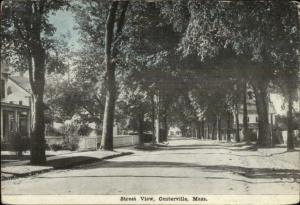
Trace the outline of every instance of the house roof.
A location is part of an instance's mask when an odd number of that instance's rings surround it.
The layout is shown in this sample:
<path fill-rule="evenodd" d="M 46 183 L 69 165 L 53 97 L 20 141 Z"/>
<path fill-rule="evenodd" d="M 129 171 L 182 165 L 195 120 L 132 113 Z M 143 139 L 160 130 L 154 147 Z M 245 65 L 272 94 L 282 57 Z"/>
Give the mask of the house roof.
<path fill-rule="evenodd" d="M 9 78 L 22 88 L 28 92 L 31 93 L 31 88 L 28 78 L 21 76 L 9 76 Z"/>

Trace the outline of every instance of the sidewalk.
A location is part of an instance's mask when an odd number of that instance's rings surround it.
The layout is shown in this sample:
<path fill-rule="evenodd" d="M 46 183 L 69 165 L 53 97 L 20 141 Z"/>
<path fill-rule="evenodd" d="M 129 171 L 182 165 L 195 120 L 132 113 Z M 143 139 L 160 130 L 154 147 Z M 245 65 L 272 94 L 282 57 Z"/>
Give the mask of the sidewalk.
<path fill-rule="evenodd" d="M 95 151 L 77 152 L 55 156 L 47 157 L 47 161 L 45 164 L 37 166 L 35 165 L 30 165 L 30 161 L 28 160 L 21 161 L 3 164 L 1 168 L 1 181 L 10 179 L 18 177 L 23 177 L 50 171 L 54 169 L 65 169 L 81 165 L 112 158 L 121 156 L 126 155 L 132 154 L 132 152 L 128 152 L 126 148 L 119 151 L 117 149 L 114 151 L 105 151 L 99 150 Z"/>

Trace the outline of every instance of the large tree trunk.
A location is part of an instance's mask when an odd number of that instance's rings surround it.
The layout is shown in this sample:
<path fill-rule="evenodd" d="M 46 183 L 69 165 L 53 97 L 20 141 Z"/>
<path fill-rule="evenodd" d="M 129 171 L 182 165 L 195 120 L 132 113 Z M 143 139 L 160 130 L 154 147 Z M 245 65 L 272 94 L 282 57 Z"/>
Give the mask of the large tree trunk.
<path fill-rule="evenodd" d="M 36 94 L 35 96 L 34 94 L 35 104 L 34 102 L 35 108 L 33 122 L 33 129 L 31 135 L 31 163 L 34 164 L 41 164 L 45 162 L 46 161 L 45 148 L 45 130 L 44 115 L 44 111 L 43 94 Z"/>
<path fill-rule="evenodd" d="M 248 121 L 248 117 L 247 100 L 247 83 L 245 82 L 243 86 L 243 127 L 244 141 L 248 144 L 250 143 L 249 134 Z"/>
<path fill-rule="evenodd" d="M 162 141 L 167 141 L 168 129 L 168 106 L 167 99 L 164 99 L 164 105 L 162 119 L 163 132 L 162 137 Z"/>
<path fill-rule="evenodd" d="M 199 120 L 197 128 L 197 134 L 198 132 L 197 137 L 198 140 L 199 138 L 200 140 L 202 131 L 201 128 L 201 123 Z"/>
<path fill-rule="evenodd" d="M 151 122 L 152 126 L 152 144 L 154 144 L 156 140 L 155 135 L 155 106 L 154 95 L 152 95 L 151 98 L 151 118 L 152 124 Z"/>
<path fill-rule="evenodd" d="M 226 133 L 227 131 L 227 142 L 230 142 L 231 140 L 231 114 L 232 113 L 228 112 L 227 117 L 227 128 Z"/>
<path fill-rule="evenodd" d="M 291 91 L 289 88 L 288 93 L 288 103 L 287 120 L 287 151 L 294 150 L 293 132 L 293 101 Z"/>
<path fill-rule="evenodd" d="M 138 122 L 139 128 L 138 127 L 139 141 L 139 145 L 143 146 L 144 144 L 144 138 L 143 134 L 144 130 L 144 114 L 142 110 L 140 110 L 138 115 L 138 119 L 139 123 Z"/>
<path fill-rule="evenodd" d="M 238 105 L 235 105 L 235 112 L 236 126 L 236 132 L 235 134 L 236 138 L 236 142 L 240 142 L 240 133 L 239 131 L 240 127 L 239 123 L 240 125 L 239 120 L 239 114 Z"/>
<path fill-rule="evenodd" d="M 157 95 L 154 95 L 155 113 L 154 115 L 155 117 L 154 121 L 155 131 L 155 141 L 156 143 L 160 143 L 161 142 L 160 131 L 160 103 L 159 94 L 155 94 Z"/>
<path fill-rule="evenodd" d="M 105 55 L 106 71 L 105 82 L 107 91 L 106 92 L 106 98 L 104 114 L 103 123 L 103 128 L 101 145 L 101 149 L 108 150 L 113 150 L 113 136 L 114 116 L 116 96 L 115 73 L 115 59 L 117 55 L 117 51 L 116 42 L 119 38 L 122 32 L 124 25 L 125 19 L 125 15 L 128 5 L 128 1 L 123 1 L 120 6 L 120 12 L 117 12 L 118 6 L 119 1 L 113 1 L 111 4 L 108 15 L 106 23 L 105 44 Z M 118 13 L 120 14 L 116 22 L 116 14 Z M 114 28 L 116 24 L 116 29 Z"/>
<path fill-rule="evenodd" d="M 202 130 L 201 137 L 203 139 L 205 139 L 205 123 L 203 119 L 201 122 L 201 132 Z"/>
<path fill-rule="evenodd" d="M 104 114 L 103 123 L 102 139 L 101 144 L 101 149 L 108 150 L 113 150 L 113 130 L 114 120 L 115 100 L 116 96 L 115 83 L 115 63 L 112 62 L 112 45 L 114 37 L 114 28 L 115 20 L 118 4 L 115 0 L 111 5 L 106 23 L 105 46 L 105 50 L 106 72 L 106 76 L 105 82 L 107 90 L 106 93 L 106 98 Z"/>
<path fill-rule="evenodd" d="M 211 139 L 210 130 L 210 124 L 211 123 L 207 122 L 207 139 Z"/>
<path fill-rule="evenodd" d="M 218 126 L 218 140 L 221 141 L 222 139 L 222 126 L 221 122 L 222 124 L 221 120 L 221 116 L 218 116 L 217 120 L 218 120 L 217 126 L 218 124 L 217 128 Z"/>
<path fill-rule="evenodd" d="M 264 83 L 257 84 L 257 86 L 254 86 L 255 97 L 256 101 L 256 105 L 258 117 L 258 136 L 257 145 L 262 146 L 271 146 L 270 129 L 268 119 L 268 104 L 267 85 Z"/>
<path fill-rule="evenodd" d="M 217 119 L 215 118 L 213 119 L 212 132 L 212 140 L 216 140 L 216 127 Z"/>
<path fill-rule="evenodd" d="M 103 122 L 103 128 L 101 145 L 101 149 L 108 150 L 113 150 L 113 134 L 114 118 L 115 102 L 116 94 L 115 83 L 115 79 L 114 68 L 111 68 L 107 73 L 107 87 L 106 98 L 104 115 Z"/>
<path fill-rule="evenodd" d="M 167 115 L 165 112 L 164 115 L 161 117 L 163 118 L 162 121 L 163 130 L 162 141 L 167 141 L 168 129 L 167 119 Z"/>
<path fill-rule="evenodd" d="M 37 2 L 32 2 L 30 14 L 31 14 L 33 18 L 32 27 L 31 40 L 28 46 L 31 50 L 28 52 L 29 54 L 27 57 L 29 69 L 29 79 L 34 98 L 34 105 L 33 126 L 31 134 L 31 145 L 30 149 L 31 153 L 31 157 L 30 160 L 32 164 L 41 164 L 46 161 L 45 148 L 45 134 L 44 111 L 44 105 L 43 98 L 44 94 L 45 78 L 45 70 L 46 52 L 43 46 L 42 42 L 41 33 L 41 23 L 44 10 L 44 2 L 40 2 L 40 4 Z"/>

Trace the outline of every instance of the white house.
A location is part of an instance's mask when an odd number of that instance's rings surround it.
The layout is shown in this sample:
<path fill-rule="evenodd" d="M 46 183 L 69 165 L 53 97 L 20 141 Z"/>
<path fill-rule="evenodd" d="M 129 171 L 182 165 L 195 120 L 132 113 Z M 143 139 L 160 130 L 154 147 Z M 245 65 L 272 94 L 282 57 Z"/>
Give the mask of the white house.
<path fill-rule="evenodd" d="M 1 62 L 1 142 L 7 142 L 7 141 L 12 133 L 17 132 L 24 136 L 29 136 L 30 134 L 32 104 L 33 98 L 30 90 L 30 86 L 28 81 L 25 77 L 21 76 L 10 76 L 8 66 Z"/>
<path fill-rule="evenodd" d="M 168 132 L 168 136 L 173 137 L 181 137 L 182 135 L 181 129 L 175 126 L 173 126 L 169 128 Z"/>
<path fill-rule="evenodd" d="M 254 95 L 252 89 L 248 89 L 247 92 L 247 107 L 248 117 L 247 122 L 248 120 L 248 126 L 249 130 L 258 135 L 258 116 L 256 108 L 256 104 Z M 269 114 L 268 118 L 271 129 L 275 124 L 275 118 L 276 112 L 273 104 L 271 100 L 269 100 Z M 241 105 L 240 104 L 238 116 L 239 124 L 239 130 L 241 138 L 242 140 L 243 138 L 243 106 Z M 237 127 L 237 120 L 234 114 L 233 117 L 233 127 L 236 131 Z"/>

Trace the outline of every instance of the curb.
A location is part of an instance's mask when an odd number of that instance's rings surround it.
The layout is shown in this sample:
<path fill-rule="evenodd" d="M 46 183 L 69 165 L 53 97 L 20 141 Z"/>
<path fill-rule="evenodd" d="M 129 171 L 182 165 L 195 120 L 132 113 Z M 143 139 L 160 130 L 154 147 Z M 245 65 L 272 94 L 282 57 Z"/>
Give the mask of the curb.
<path fill-rule="evenodd" d="M 1 181 L 4 181 L 18 178 L 32 176 L 34 175 L 43 173 L 48 172 L 55 169 L 53 168 L 55 167 L 49 167 L 51 168 L 40 170 L 34 171 L 26 173 L 24 173 L 20 174 L 7 172 L 1 171 L 1 173 L 8 174 L 12 175 L 13 176 L 3 177 L 3 179 L 1 175 Z"/>

